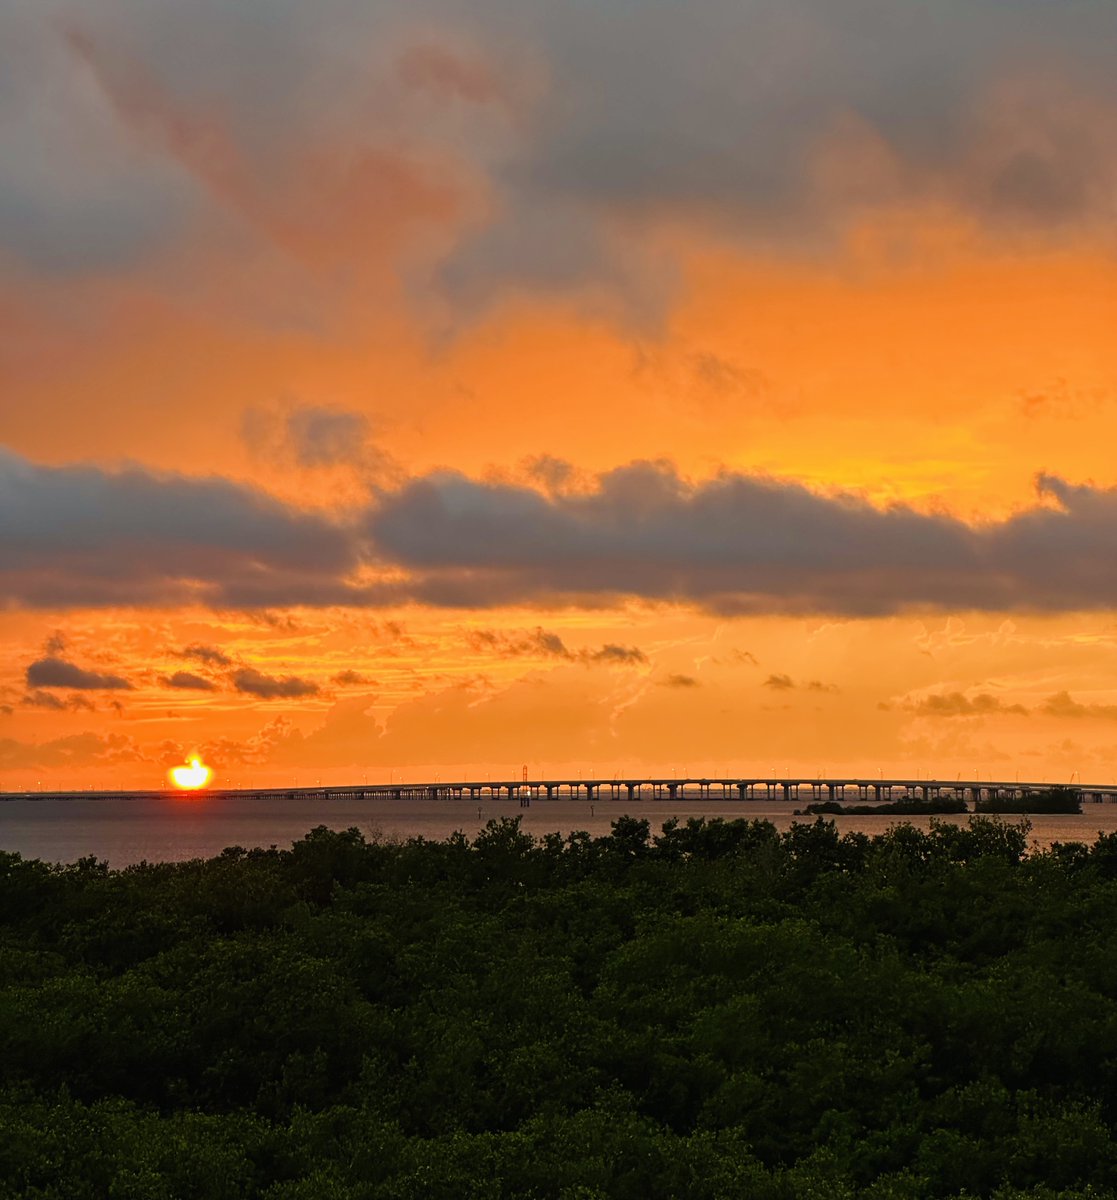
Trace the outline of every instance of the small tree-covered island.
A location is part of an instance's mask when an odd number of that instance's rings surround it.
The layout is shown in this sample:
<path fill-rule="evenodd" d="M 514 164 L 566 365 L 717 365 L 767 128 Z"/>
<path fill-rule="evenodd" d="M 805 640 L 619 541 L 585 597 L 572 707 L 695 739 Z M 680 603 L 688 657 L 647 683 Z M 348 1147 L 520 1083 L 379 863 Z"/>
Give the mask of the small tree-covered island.
<path fill-rule="evenodd" d="M 318 827 L 288 850 L 228 850 L 213 860 L 112 869 L 91 858 L 64 867 L 0 854 L 0 1193 L 3 1197 L 330 1200 L 536 1197 L 540 1200 L 961 1198 L 1060 1200 L 1117 1195 L 1117 836 L 1030 850 L 1028 823 L 974 815 L 965 826 L 932 821 L 929 833 L 903 823 L 874 838 L 819 820 L 779 832 L 767 821 L 674 820 L 653 836 L 647 822 L 623 816 L 606 836 L 529 837 L 514 820 L 493 821 L 474 839 L 396 841 Z"/>

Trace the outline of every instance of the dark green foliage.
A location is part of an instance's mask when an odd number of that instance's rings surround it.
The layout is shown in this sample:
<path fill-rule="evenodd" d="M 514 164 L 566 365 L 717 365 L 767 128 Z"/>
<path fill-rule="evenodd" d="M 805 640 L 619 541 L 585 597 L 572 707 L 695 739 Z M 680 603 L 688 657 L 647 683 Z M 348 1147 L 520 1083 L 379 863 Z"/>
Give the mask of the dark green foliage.
<path fill-rule="evenodd" d="M 975 812 L 993 814 L 1081 814 L 1082 799 L 1080 789 L 1069 787 L 1051 787 L 1037 790 L 1025 790 L 1020 795 L 990 796 L 975 801 Z"/>
<path fill-rule="evenodd" d="M 288 851 L 229 850 L 211 861 L 110 871 L 90 859 L 62 868 L 0 855 L 0 1197 L 330 1200 L 479 1197 L 896 1200 L 954 1197 L 1048 1200 L 1117 1196 L 1117 840 L 1027 854 L 1028 828 L 977 816 L 965 827 L 936 822 L 926 834 L 903 824 L 873 839 L 820 820 L 779 833 L 768 822 L 672 820 L 653 838 L 645 821 L 622 817 L 610 836 L 528 837 L 516 821 L 492 821 L 478 837 L 388 844 L 318 828 Z"/>
<path fill-rule="evenodd" d="M 968 811 L 965 800 L 957 796 L 923 798 L 916 797 L 884 803 L 854 804 L 845 804 L 834 801 L 826 801 L 809 804 L 802 811 L 796 810 L 796 815 L 937 815 L 960 814 Z M 1014 809 L 1014 811 L 1038 812 L 1038 809 Z"/>

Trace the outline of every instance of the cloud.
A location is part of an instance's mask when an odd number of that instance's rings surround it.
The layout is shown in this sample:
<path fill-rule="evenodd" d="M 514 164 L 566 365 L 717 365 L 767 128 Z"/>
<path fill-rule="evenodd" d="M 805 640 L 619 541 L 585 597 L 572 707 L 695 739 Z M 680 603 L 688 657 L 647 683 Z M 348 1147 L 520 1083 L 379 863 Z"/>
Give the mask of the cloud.
<path fill-rule="evenodd" d="M 116 675 L 86 670 L 68 661 L 55 657 L 49 657 L 34 661 L 26 668 L 25 677 L 28 686 L 32 688 L 60 688 L 80 690 L 129 690 L 133 687 L 125 678 Z"/>
<path fill-rule="evenodd" d="M 815 679 L 802 684 L 797 683 L 792 677 L 784 673 L 778 673 L 769 675 L 762 685 L 775 690 L 789 690 L 801 687 L 809 692 L 835 694 L 841 690 L 835 685 Z M 754 666 L 755 661 L 750 654 L 745 661 L 751 660 Z"/>
<path fill-rule="evenodd" d="M 507 657 L 538 656 L 579 662 L 589 665 L 618 665 L 647 663 L 647 657 L 638 647 L 607 643 L 596 649 L 583 648 L 575 652 L 569 649 L 559 635 L 539 627 L 531 631 L 516 634 L 483 629 L 470 631 L 467 635 L 467 642 L 473 650 L 490 650 Z"/>
<path fill-rule="evenodd" d="M 76 694 L 63 698 L 47 691 L 34 690 L 29 692 L 20 699 L 21 706 L 56 711 L 94 710 L 94 706 L 88 697 Z"/>
<path fill-rule="evenodd" d="M 595 664 L 625 665 L 630 664 L 642 664 L 647 662 L 647 656 L 637 647 L 608 643 L 593 651 L 582 651 L 579 657 L 584 661 Z"/>
<path fill-rule="evenodd" d="M 988 693 L 981 693 L 972 696 L 956 691 L 955 692 L 931 694 L 908 702 L 905 706 L 908 710 L 921 716 L 938 717 L 963 717 L 999 714 L 1029 715 L 1029 710 L 1021 704 L 1006 704 L 1002 699 Z"/>
<path fill-rule="evenodd" d="M 692 688 L 701 686 L 699 680 L 693 676 L 685 674 L 676 674 L 669 674 L 665 679 L 659 681 L 659 686 L 680 689 Z"/>
<path fill-rule="evenodd" d="M 165 686 L 177 689 L 206 691 L 217 691 L 217 685 L 212 681 L 190 672 L 178 671 L 169 676 L 165 676 L 162 681 Z"/>
<path fill-rule="evenodd" d="M 668 462 L 635 462 L 600 474 L 584 489 L 554 492 L 443 471 L 412 479 L 333 519 L 301 511 L 242 484 L 141 471 L 34 465 L 9 452 L 0 454 L 0 600 L 12 606 L 66 608 L 115 604 L 136 607 L 181 604 L 266 611 L 297 606 L 387 607 L 410 603 L 467 608 L 551 604 L 602 606 L 626 597 L 688 605 L 727 615 L 817 613 L 874 617 L 912 610 L 1075 611 L 1110 609 L 1117 600 L 1117 491 L 1038 475 L 1036 504 L 1003 519 L 972 525 L 943 512 L 923 512 L 901 504 L 878 508 L 858 495 L 817 493 L 800 484 L 726 470 L 704 480 L 688 480 Z M 537 632 L 491 643 L 500 652 L 537 653 L 595 663 L 643 661 L 637 647 L 608 646 L 574 653 L 555 635 Z"/>
<path fill-rule="evenodd" d="M 971 525 L 944 513 L 925 513 L 898 503 L 881 509 L 852 494 L 824 495 L 795 483 L 726 471 L 699 483 L 683 479 L 669 463 L 641 462 L 600 474 L 593 490 L 545 495 L 527 487 L 472 480 L 452 472 L 412 480 L 370 512 L 368 530 L 381 553 L 413 573 L 399 595 L 439 605 L 460 606 L 605 599 L 627 595 L 695 604 L 726 615 L 815 612 L 870 616 L 917 608 L 1064 611 L 1110 607 L 1117 598 L 1117 490 L 1074 485 L 1048 474 L 1036 477 L 1040 503 L 1000 521 Z"/>
<path fill-rule="evenodd" d="M 467 644 L 475 651 L 491 651 L 507 657 L 538 656 L 571 659 L 575 656 L 566 646 L 560 636 L 537 626 L 534 630 L 520 633 L 511 633 L 486 629 L 470 630 L 466 635 Z"/>
<path fill-rule="evenodd" d="M 401 80 L 410 88 L 429 93 L 439 98 L 481 105 L 510 101 L 502 81 L 490 64 L 476 54 L 471 55 L 458 48 L 433 42 L 415 44 L 406 48 L 396 62 L 396 70 Z"/>
<path fill-rule="evenodd" d="M 68 646 L 68 638 L 60 631 L 56 631 L 44 642 L 44 650 L 47 655 L 53 657 L 62 654 Z"/>
<path fill-rule="evenodd" d="M 341 686 L 361 686 L 375 684 L 374 680 L 354 670 L 348 669 L 335 674 L 332 678 L 332 682 L 336 685 Z"/>
<path fill-rule="evenodd" d="M 218 648 L 195 643 L 178 652 L 178 657 L 196 660 L 211 666 L 222 667 L 232 666 L 232 659 Z"/>
<path fill-rule="evenodd" d="M 764 682 L 762 686 L 770 688 L 774 690 L 789 690 L 795 688 L 795 684 L 792 678 L 786 674 L 770 674 Z"/>
<path fill-rule="evenodd" d="M 368 419 L 359 413 L 310 406 L 297 409 L 287 418 L 288 435 L 299 465 L 309 467 L 334 465 L 359 461 L 361 448 L 369 433 Z"/>
<path fill-rule="evenodd" d="M 340 275 L 414 230 L 440 229 L 444 294 L 476 304 L 525 289 L 585 293 L 614 289 L 638 310 L 656 272 L 654 227 L 684 228 L 797 254 L 827 246 L 858 216 L 906 204 L 951 206 L 993 231 L 1024 225 L 1049 236 L 1108 219 L 1112 189 L 1114 84 L 1107 55 L 1112 14 L 1097 0 L 909 4 L 897 21 L 894 0 L 864 0 L 853 14 L 830 0 L 732 2 L 525 6 L 510 0 L 410 0 L 406 6 L 321 0 L 314 22 L 296 5 L 183 6 L 164 0 L 126 7 L 101 0 L 58 0 L 45 22 L 28 6 L 7 6 L 0 15 L 0 68 L 13 118 L 0 128 L 0 244 L 40 273 L 117 270 L 196 230 L 228 243 L 231 226 L 257 263 L 269 249 Z"/>
<path fill-rule="evenodd" d="M 570 462 L 549 454 L 543 454 L 529 457 L 521 464 L 527 475 L 548 491 L 562 491 L 576 479 L 576 470 Z"/>
<path fill-rule="evenodd" d="M 301 513 L 253 489 L 217 478 L 193 479 L 132 468 L 111 472 L 92 466 L 46 467 L 0 449 L 0 601 L 27 607 L 61 608 L 112 605 L 208 604 L 229 607 L 260 607 L 288 603 L 337 603 L 352 590 L 345 577 L 359 562 L 359 543 L 352 533 L 321 517 Z"/>
<path fill-rule="evenodd" d="M 91 732 L 84 732 L 42 742 L 26 742 L 13 739 L 0 739 L 0 769 L 8 770 L 29 769 L 62 769 L 74 767 L 144 762 L 149 760 L 129 735 L 119 734 L 102 735 Z"/>
<path fill-rule="evenodd" d="M 372 442 L 371 425 L 367 416 L 360 412 L 321 405 L 284 404 L 274 408 L 253 407 L 245 410 L 241 419 L 241 437 L 253 454 L 278 464 L 307 469 L 346 467 L 358 468 L 381 484 L 398 474 L 398 466 Z"/>
<path fill-rule="evenodd" d="M 1107 704 L 1083 704 L 1073 699 L 1069 693 L 1064 690 L 1049 697 L 1038 711 L 1050 716 L 1075 719 L 1088 718 L 1117 719 L 1117 705 Z"/>
<path fill-rule="evenodd" d="M 233 672 L 232 681 L 237 692 L 265 699 L 283 699 L 302 698 L 315 695 L 320 691 L 317 684 L 294 676 L 276 677 L 267 675 L 253 668 L 245 667 Z"/>

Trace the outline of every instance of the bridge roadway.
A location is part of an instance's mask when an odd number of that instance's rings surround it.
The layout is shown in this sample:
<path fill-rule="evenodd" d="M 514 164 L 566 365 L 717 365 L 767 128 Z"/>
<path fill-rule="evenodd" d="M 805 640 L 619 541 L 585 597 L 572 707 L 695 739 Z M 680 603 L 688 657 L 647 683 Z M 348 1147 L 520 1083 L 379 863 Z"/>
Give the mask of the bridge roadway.
<path fill-rule="evenodd" d="M 662 800 L 692 803 L 715 800 L 748 802 L 781 800 L 883 802 L 907 798 L 931 799 L 948 798 L 974 799 L 1013 798 L 1060 784 L 1013 781 L 832 777 L 804 781 L 793 777 L 656 778 L 632 776 L 610 779 L 493 780 L 255 788 L 207 788 L 195 793 L 166 789 L 140 790 L 47 790 L 0 792 L 0 800 L 149 799 L 196 795 L 219 799 L 239 798 L 329 800 L 358 799 L 382 801 L 506 800 L 527 808 L 534 801 L 583 799 L 590 802 Z M 1084 802 L 1117 803 L 1117 784 L 1074 785 Z"/>

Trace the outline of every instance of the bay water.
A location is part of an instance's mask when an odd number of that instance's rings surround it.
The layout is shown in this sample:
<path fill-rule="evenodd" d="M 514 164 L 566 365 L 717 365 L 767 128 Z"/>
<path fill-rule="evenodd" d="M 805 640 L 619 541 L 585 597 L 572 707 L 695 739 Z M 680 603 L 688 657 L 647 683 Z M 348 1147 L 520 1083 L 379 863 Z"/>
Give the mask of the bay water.
<path fill-rule="evenodd" d="M 473 838 L 492 817 L 521 817 L 523 830 L 539 836 L 556 830 L 565 835 L 576 829 L 603 836 L 623 813 L 649 820 L 654 833 L 672 816 L 684 822 L 688 817 L 766 819 L 781 829 L 812 818 L 793 815 L 803 801 L 752 801 L 688 798 L 671 801 L 537 800 L 525 809 L 515 800 L 454 801 L 438 800 L 377 801 L 360 799 L 328 800 L 183 795 L 141 799 L 117 798 L 36 799 L 32 796 L 0 802 L 0 850 L 19 852 L 24 857 L 67 863 L 90 855 L 119 868 L 145 861 L 160 862 L 212 857 L 228 846 L 286 848 L 319 824 L 339 831 L 354 826 L 367 838 L 424 838 L 440 841 L 458 829 Z M 1091 842 L 1101 833 L 1117 832 L 1117 804 L 1085 804 L 1081 815 L 1031 815 L 1030 842 L 1038 848 L 1069 841 Z M 929 818 L 886 815 L 833 817 L 839 830 L 877 834 L 900 822 L 928 829 Z M 936 818 L 964 825 L 966 815 Z"/>

